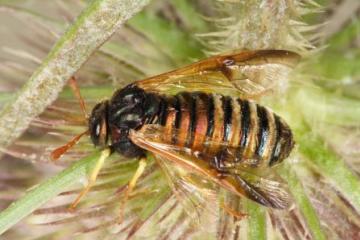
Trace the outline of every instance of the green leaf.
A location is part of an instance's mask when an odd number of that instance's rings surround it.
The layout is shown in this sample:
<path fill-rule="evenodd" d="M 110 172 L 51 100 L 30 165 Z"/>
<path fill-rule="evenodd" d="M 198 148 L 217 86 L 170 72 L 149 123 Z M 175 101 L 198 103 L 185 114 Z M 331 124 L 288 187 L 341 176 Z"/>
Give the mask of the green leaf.
<path fill-rule="evenodd" d="M 336 50 L 340 50 L 345 48 L 359 35 L 360 29 L 360 18 L 356 19 L 355 19 L 349 23 L 349 24 L 334 35 L 329 41 L 329 50 L 331 51 Z"/>
<path fill-rule="evenodd" d="M 335 124 L 339 126 L 351 126 L 356 127 L 359 125 L 360 113 L 360 102 L 356 100 L 342 96 L 337 96 L 335 93 L 331 94 L 325 91 L 317 90 L 308 89 L 304 90 L 301 90 L 296 94 L 294 98 L 301 102 L 301 106 L 306 106 L 306 108 L 301 108 L 302 112 L 307 119 L 321 120 L 327 123 L 331 124 Z"/>
<path fill-rule="evenodd" d="M 356 18 L 329 39 L 327 43 L 328 47 L 317 56 L 312 58 L 306 63 L 307 67 L 306 71 L 322 77 L 321 82 L 338 82 L 343 83 L 351 81 L 351 77 L 355 79 L 360 73 L 360 61 L 358 61 L 360 54 L 359 49 L 353 44 L 360 32 L 360 18 Z"/>
<path fill-rule="evenodd" d="M 185 27 L 189 28 L 188 30 L 192 32 L 199 33 L 208 31 L 210 29 L 209 22 L 210 21 L 205 21 L 205 20 L 195 8 L 194 3 L 195 5 L 195 2 L 187 0 L 174 0 L 170 3 L 172 3 L 180 16 L 182 22 L 183 20 Z"/>
<path fill-rule="evenodd" d="M 300 151 L 313 163 L 315 164 L 319 171 L 322 175 L 326 176 L 330 183 L 340 190 L 340 191 L 348 200 L 354 207 L 360 211 L 360 184 L 359 177 L 354 174 L 352 170 L 348 167 L 342 159 L 337 156 L 338 155 L 326 146 L 324 141 L 319 137 L 314 136 L 310 130 L 304 130 L 302 131 L 297 131 L 299 146 Z"/>
<path fill-rule="evenodd" d="M 80 179 L 86 177 L 89 169 L 92 167 L 100 155 L 98 152 L 92 155 L 84 158 L 78 161 L 74 164 L 65 170 L 61 172 L 57 175 L 51 178 L 46 181 L 35 187 L 18 200 L 14 202 L 7 208 L 0 213 L 0 235 L 24 218 L 30 214 L 35 210 L 59 194 L 67 189 L 76 182 Z"/>
<path fill-rule="evenodd" d="M 137 30 L 145 35 L 149 39 L 157 46 L 159 51 L 165 53 L 169 57 L 168 61 L 175 61 L 177 62 L 172 62 L 174 66 L 180 66 L 190 62 L 191 59 L 195 59 L 203 57 L 204 55 L 201 50 L 202 49 L 200 43 L 196 41 L 189 35 L 181 31 L 164 20 L 153 14 L 148 12 L 142 12 L 135 17 L 130 20 L 129 24 Z"/>
<path fill-rule="evenodd" d="M 0 113 L 0 131 L 2 135 L 0 142 L 0 147 L 5 147 L 12 143 L 28 126 L 33 118 L 38 115 L 50 104 L 55 100 L 67 81 L 82 65 L 96 49 L 108 39 L 123 22 L 127 20 L 149 2 L 149 0 L 136 0 L 132 1 L 120 0 L 95 0 L 90 2 L 87 7 L 76 20 L 62 36 L 55 45 L 41 65 L 33 74 L 29 80 L 18 93 L 15 99 L 2 109 Z"/>

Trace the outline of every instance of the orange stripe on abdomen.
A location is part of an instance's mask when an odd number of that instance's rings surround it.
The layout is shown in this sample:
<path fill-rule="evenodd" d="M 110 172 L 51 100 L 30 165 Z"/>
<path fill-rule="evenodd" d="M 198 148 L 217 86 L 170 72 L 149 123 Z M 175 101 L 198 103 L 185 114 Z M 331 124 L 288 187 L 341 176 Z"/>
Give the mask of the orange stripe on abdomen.
<path fill-rule="evenodd" d="M 196 110 L 197 118 L 196 122 L 195 131 L 193 135 L 193 139 L 192 148 L 195 151 L 202 151 L 204 146 L 204 143 L 206 139 L 206 134 L 208 127 L 209 122 L 208 115 L 208 107 L 210 96 L 204 93 L 200 93 L 195 97 L 196 101 Z"/>
<path fill-rule="evenodd" d="M 165 142 L 168 143 L 173 143 L 176 137 L 174 131 L 177 113 L 177 107 L 178 109 L 177 103 L 177 99 L 173 98 L 166 98 L 165 101 L 167 101 L 166 107 L 165 112 L 166 110 L 166 113 L 162 113 L 164 119 L 159 118 L 159 122 L 160 120 L 164 124 L 165 130 L 164 136 L 162 136 Z"/>
<path fill-rule="evenodd" d="M 233 99 L 233 106 L 232 123 L 231 132 L 229 137 L 230 141 L 229 142 L 229 146 L 236 148 L 239 147 L 241 138 L 241 109 L 240 100 L 238 99 Z"/>

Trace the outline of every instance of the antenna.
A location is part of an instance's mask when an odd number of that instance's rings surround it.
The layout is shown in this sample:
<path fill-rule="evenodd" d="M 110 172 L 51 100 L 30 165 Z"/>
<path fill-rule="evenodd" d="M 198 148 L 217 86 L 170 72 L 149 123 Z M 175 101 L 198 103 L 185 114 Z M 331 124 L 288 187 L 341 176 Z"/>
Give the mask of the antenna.
<path fill-rule="evenodd" d="M 84 100 L 81 95 L 80 90 L 77 84 L 76 79 L 73 75 L 69 80 L 69 84 L 74 94 L 78 100 L 80 105 L 80 107 L 83 112 L 85 119 L 88 119 L 88 115 L 86 109 Z"/>
<path fill-rule="evenodd" d="M 67 143 L 64 145 L 52 151 L 50 155 L 52 161 L 56 161 L 57 160 L 65 153 L 77 143 L 83 135 L 88 134 L 89 134 L 89 130 L 86 130 L 86 131 L 76 136 Z M 80 90 L 76 82 L 76 78 L 74 76 L 69 79 L 69 84 L 74 94 L 78 100 L 80 104 L 80 107 L 84 115 L 84 120 L 88 119 L 88 115 L 86 109 L 84 100 L 81 95 Z"/>
<path fill-rule="evenodd" d="M 52 161 L 56 161 L 57 160 L 66 152 L 78 142 L 82 136 L 89 133 L 89 130 L 84 131 L 86 132 L 80 133 L 80 134 L 76 136 L 67 143 L 64 145 L 58 148 L 57 148 L 51 152 L 50 156 Z"/>

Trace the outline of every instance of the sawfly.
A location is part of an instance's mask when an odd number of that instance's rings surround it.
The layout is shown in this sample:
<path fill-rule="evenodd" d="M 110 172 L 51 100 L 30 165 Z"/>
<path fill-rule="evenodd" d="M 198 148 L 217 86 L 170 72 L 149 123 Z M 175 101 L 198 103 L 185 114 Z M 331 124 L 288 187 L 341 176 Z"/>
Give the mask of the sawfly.
<path fill-rule="evenodd" d="M 150 152 L 172 182 L 172 186 L 175 191 L 180 188 L 187 189 L 187 184 L 196 190 L 198 182 L 194 179 L 206 179 L 240 197 L 244 196 L 262 205 L 277 209 L 287 209 L 291 203 L 289 194 L 281 179 L 273 172 L 274 167 L 288 157 L 294 146 L 293 134 L 287 123 L 279 116 L 266 107 L 260 105 L 253 101 L 272 89 L 281 78 L 287 77 L 288 72 L 295 66 L 299 59 L 299 54 L 282 50 L 256 50 L 215 56 L 169 72 L 135 82 L 116 91 L 109 100 L 102 101 L 94 107 L 88 119 L 88 131 L 77 136 L 70 142 L 52 152 L 52 158 L 57 159 L 78 141 L 83 134 L 88 133 L 94 145 L 102 149 L 102 153 L 90 175 L 88 184 L 70 207 L 74 208 L 95 182 L 98 174 L 105 160 L 110 154 L 117 153 L 129 158 L 139 159 L 139 165 L 128 185 L 126 196 L 130 194 L 146 167 L 146 154 Z"/>

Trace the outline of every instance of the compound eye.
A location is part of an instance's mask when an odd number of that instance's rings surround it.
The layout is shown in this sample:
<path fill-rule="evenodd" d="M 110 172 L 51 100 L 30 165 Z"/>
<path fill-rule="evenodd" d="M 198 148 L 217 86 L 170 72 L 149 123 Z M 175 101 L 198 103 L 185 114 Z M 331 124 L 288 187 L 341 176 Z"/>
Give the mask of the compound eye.
<path fill-rule="evenodd" d="M 98 137 L 100 136 L 100 130 L 101 128 L 100 123 L 97 123 L 95 129 L 94 133 L 95 131 L 95 136 Z"/>
<path fill-rule="evenodd" d="M 100 146 L 102 147 L 106 145 L 107 139 L 107 131 L 106 110 L 106 102 L 101 102 L 103 103 L 100 103 L 95 106 L 89 119 L 89 126 L 90 134 L 92 141 L 95 146 Z"/>
<path fill-rule="evenodd" d="M 105 117 L 101 118 L 96 124 L 94 124 L 92 129 L 91 130 L 91 137 L 94 144 L 94 145 L 103 147 L 106 145 L 107 141 L 107 125 Z"/>
<path fill-rule="evenodd" d="M 90 124 L 90 133 L 92 141 L 95 146 L 98 146 L 100 143 L 100 138 L 101 126 L 100 121 L 92 121 Z"/>
<path fill-rule="evenodd" d="M 101 146 L 105 146 L 107 142 L 107 124 L 106 119 L 104 116 L 101 120 L 101 124 L 99 124 L 99 136 L 98 134 L 99 141 L 99 145 Z M 96 131 L 98 130 L 98 126 L 96 130 Z"/>

